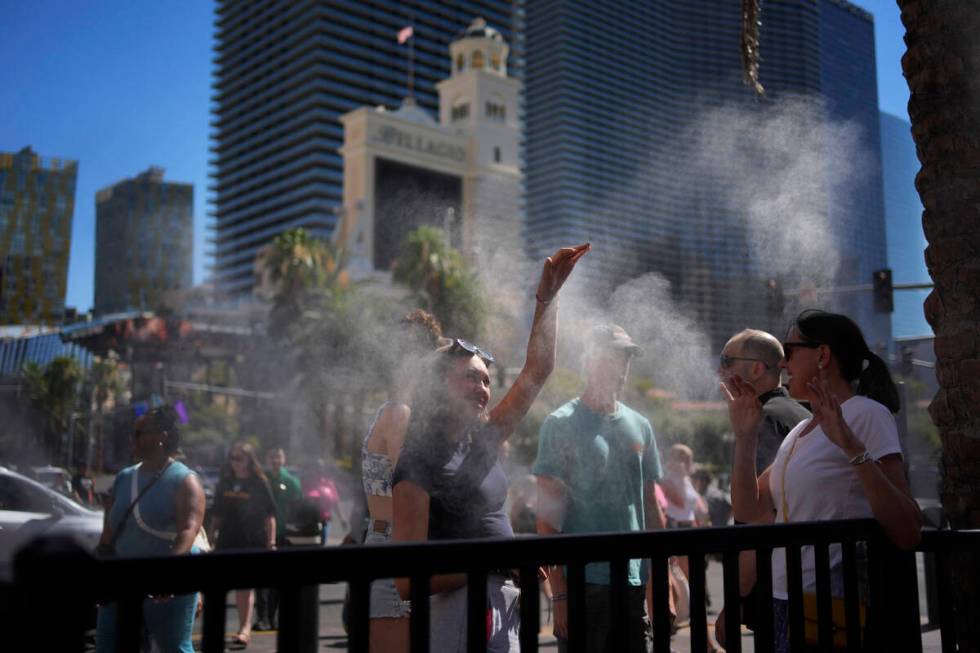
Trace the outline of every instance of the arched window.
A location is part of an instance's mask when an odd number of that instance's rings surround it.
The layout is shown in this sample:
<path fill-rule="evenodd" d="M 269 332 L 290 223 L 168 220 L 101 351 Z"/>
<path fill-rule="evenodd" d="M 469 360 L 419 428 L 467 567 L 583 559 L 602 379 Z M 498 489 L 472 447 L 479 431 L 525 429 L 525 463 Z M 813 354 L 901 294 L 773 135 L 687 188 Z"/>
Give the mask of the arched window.
<path fill-rule="evenodd" d="M 499 52 L 492 52 L 491 55 L 491 68 L 496 71 L 501 71 L 501 57 Z"/>
<path fill-rule="evenodd" d="M 463 54 L 459 54 L 456 59 L 456 68 L 457 72 L 463 71 L 465 64 L 465 58 Z"/>
<path fill-rule="evenodd" d="M 469 105 L 465 98 L 460 97 L 455 99 L 454 98 L 451 108 L 451 121 L 454 122 L 466 119 L 469 114 Z"/>
<path fill-rule="evenodd" d="M 471 67 L 478 70 L 484 68 L 484 56 L 481 50 L 477 50 L 472 53 L 471 59 Z"/>

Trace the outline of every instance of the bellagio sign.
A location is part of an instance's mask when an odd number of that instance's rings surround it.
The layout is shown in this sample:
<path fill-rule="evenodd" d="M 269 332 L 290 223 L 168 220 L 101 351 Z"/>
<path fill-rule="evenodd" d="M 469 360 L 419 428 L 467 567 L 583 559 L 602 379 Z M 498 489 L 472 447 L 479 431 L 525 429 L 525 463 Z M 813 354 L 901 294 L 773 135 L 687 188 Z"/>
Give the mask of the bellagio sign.
<path fill-rule="evenodd" d="M 372 140 L 377 143 L 400 148 L 464 163 L 466 156 L 465 147 L 448 142 L 441 141 L 419 134 L 413 134 L 389 125 L 379 127 Z"/>

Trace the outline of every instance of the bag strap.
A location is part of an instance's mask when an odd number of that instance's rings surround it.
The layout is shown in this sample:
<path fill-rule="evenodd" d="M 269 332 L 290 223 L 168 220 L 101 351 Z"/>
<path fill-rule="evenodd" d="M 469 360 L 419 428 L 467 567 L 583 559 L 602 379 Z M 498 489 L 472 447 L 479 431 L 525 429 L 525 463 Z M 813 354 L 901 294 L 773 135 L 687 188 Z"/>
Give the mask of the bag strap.
<path fill-rule="evenodd" d="M 170 459 L 136 497 L 125 512 L 119 526 L 114 530 L 112 539 L 109 544 L 114 547 L 125 527 L 129 517 L 139 501 L 147 492 L 163 475 L 173 461 Z M 142 463 L 136 466 L 133 472 L 135 481 Z"/>
<path fill-rule="evenodd" d="M 177 534 L 176 532 L 163 531 L 152 528 L 145 523 L 141 516 L 138 502 L 135 502 L 132 510 L 132 514 L 137 526 L 149 534 L 164 540 L 172 542 L 176 540 Z M 131 495 L 135 495 L 138 485 L 138 475 L 134 473 L 131 483 Z"/>

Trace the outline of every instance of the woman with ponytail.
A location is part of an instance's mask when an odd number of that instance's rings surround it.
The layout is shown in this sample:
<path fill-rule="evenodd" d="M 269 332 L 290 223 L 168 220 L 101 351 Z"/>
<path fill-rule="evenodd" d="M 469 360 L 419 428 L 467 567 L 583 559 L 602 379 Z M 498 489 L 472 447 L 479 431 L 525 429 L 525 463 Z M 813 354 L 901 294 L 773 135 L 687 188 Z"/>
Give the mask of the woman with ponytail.
<path fill-rule="evenodd" d="M 736 438 L 732 483 L 733 510 L 736 521 L 752 522 L 774 517 L 776 523 L 862 518 L 875 518 L 895 545 L 908 550 L 918 545 L 922 521 L 920 511 L 909 491 L 894 414 L 901 404 L 885 362 L 870 350 L 858 326 L 847 316 L 809 309 L 796 318 L 783 343 L 785 357 L 780 366 L 789 373 L 789 392 L 792 397 L 810 402 L 813 417 L 798 424 L 784 440 L 772 465 L 756 477 L 755 462 L 756 436 L 762 408 L 750 383 L 736 376 L 723 385 Z M 786 651 L 787 581 L 784 550 L 780 549 L 773 554 L 773 587 L 777 650 Z M 843 596 L 840 546 L 830 546 L 832 591 L 835 596 Z M 803 548 L 803 592 L 814 592 L 815 580 L 812 546 Z"/>

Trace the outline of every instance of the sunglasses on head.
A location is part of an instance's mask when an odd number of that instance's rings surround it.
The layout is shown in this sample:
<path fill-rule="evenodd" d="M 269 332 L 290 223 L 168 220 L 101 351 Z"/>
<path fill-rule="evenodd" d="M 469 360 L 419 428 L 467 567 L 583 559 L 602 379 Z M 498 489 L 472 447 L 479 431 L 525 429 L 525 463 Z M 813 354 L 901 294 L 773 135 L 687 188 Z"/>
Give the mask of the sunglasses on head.
<path fill-rule="evenodd" d="M 452 344 L 446 352 L 452 355 L 464 355 L 466 354 L 479 356 L 488 366 L 496 362 L 492 354 L 481 349 L 475 345 L 465 340 L 454 338 Z"/>
<path fill-rule="evenodd" d="M 722 369 L 727 369 L 734 365 L 735 361 L 749 361 L 760 362 L 768 369 L 770 366 L 760 359 L 734 356 L 730 356 L 723 354 L 720 357 L 720 364 Z"/>

